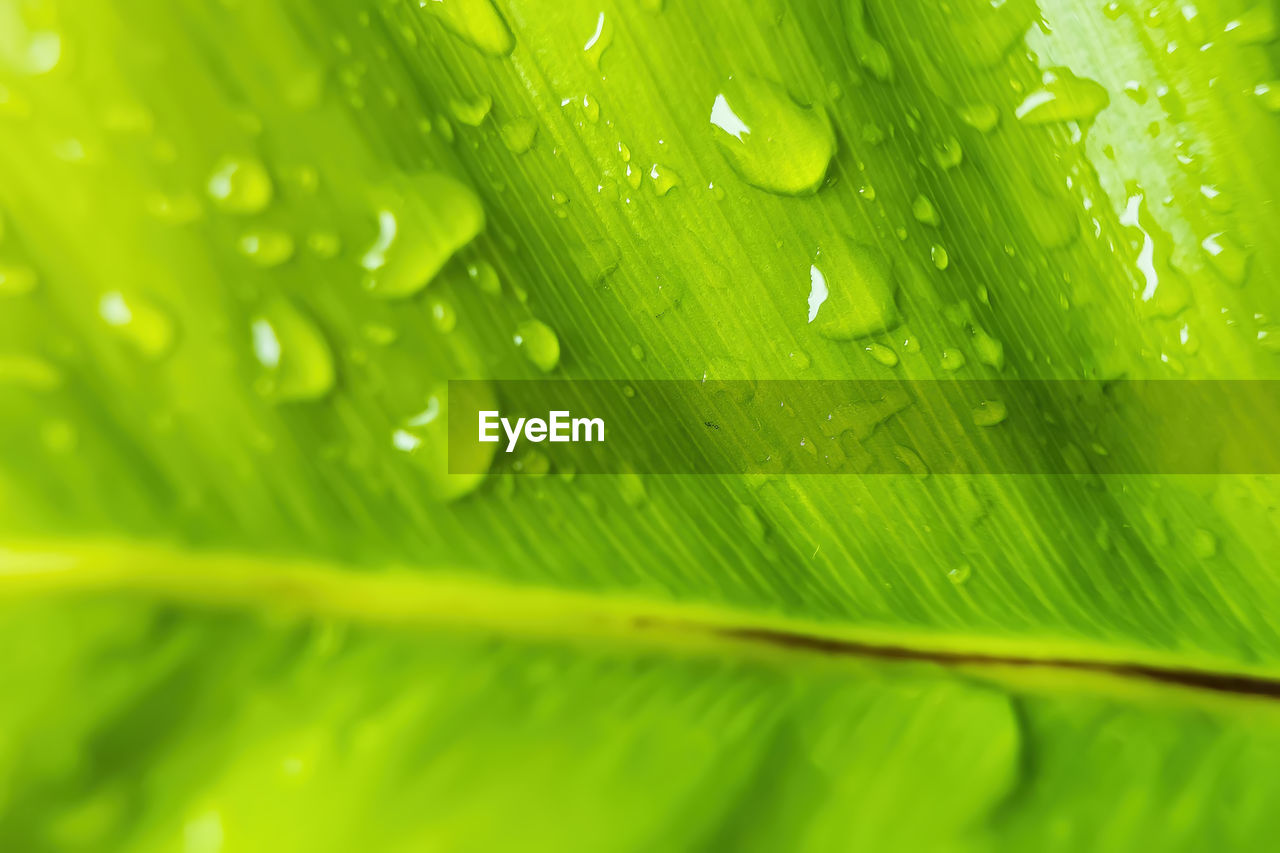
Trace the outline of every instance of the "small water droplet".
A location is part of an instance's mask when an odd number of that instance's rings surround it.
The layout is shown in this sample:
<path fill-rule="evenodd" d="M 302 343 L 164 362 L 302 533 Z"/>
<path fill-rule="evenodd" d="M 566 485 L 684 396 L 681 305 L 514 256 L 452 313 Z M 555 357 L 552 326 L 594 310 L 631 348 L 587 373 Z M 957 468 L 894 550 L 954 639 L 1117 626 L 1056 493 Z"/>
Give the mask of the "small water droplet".
<path fill-rule="evenodd" d="M 680 185 L 681 181 L 679 176 L 673 169 L 654 162 L 650 170 L 649 176 L 653 181 L 656 194 L 660 197 L 665 196 L 671 189 Z"/>
<path fill-rule="evenodd" d="M 987 334 L 985 330 L 975 325 L 972 329 L 972 344 L 980 362 L 1001 371 L 1005 362 L 1003 343 Z"/>
<path fill-rule="evenodd" d="M 451 112 L 458 121 L 470 127 L 479 127 L 489 114 L 492 107 L 492 97 L 487 94 L 480 94 L 467 99 L 451 99 L 449 104 Z"/>
<path fill-rule="evenodd" d="M 948 579 L 955 585 L 959 586 L 964 584 L 970 579 L 972 572 L 971 567 L 968 563 L 964 563 L 948 571 Z"/>
<path fill-rule="evenodd" d="M 337 256 L 341 250 L 341 239 L 337 234 L 330 231 L 316 231 L 309 234 L 306 239 L 307 248 L 317 257 L 323 259 L 330 259 Z"/>
<path fill-rule="evenodd" d="M 946 270 L 949 264 L 949 257 L 945 248 L 939 244 L 934 243 L 930 249 L 930 256 L 935 267 L 939 270 Z"/>
<path fill-rule="evenodd" d="M 962 352 L 957 349 L 949 348 L 943 350 L 940 357 L 940 366 L 945 370 L 954 372 L 962 368 L 966 364 L 966 359 Z"/>
<path fill-rule="evenodd" d="M 991 104 L 979 102 L 980 103 L 965 104 L 959 108 L 958 113 L 962 121 L 983 133 L 988 133 L 996 127 L 999 121 L 999 110 Z"/>
<path fill-rule="evenodd" d="M 962 163 L 963 157 L 963 151 L 959 141 L 954 137 L 949 137 L 942 142 L 936 145 L 934 149 L 934 160 L 940 169 L 947 170 L 958 167 Z"/>
<path fill-rule="evenodd" d="M 481 260 L 466 266 L 468 277 L 483 292 L 490 294 L 499 294 L 501 290 L 501 284 L 497 273 L 493 266 L 486 261 Z"/>
<path fill-rule="evenodd" d="M 240 253 L 257 265 L 264 268 L 273 268 L 281 265 L 292 259 L 295 249 L 294 241 L 290 234 L 272 229 L 261 229 L 247 232 L 240 237 L 237 246 Z"/>
<path fill-rule="evenodd" d="M 1198 559 L 1210 559 L 1217 555 L 1218 549 L 1217 537 L 1211 532 L 1202 528 L 1196 528 L 1192 535 L 1192 552 Z"/>
<path fill-rule="evenodd" d="M 507 121 L 501 125 L 500 132 L 504 143 L 511 152 L 517 154 L 522 154 L 530 150 L 536 137 L 538 126 L 535 120 L 528 117 L 520 116 Z"/>
<path fill-rule="evenodd" d="M 263 370 L 256 388 L 265 396 L 281 402 L 317 400 L 327 395 L 334 385 L 335 377 L 334 360 L 329 344 L 315 322 L 293 303 L 284 297 L 275 297 L 264 304 L 251 320 L 250 327 L 254 355 Z"/>
<path fill-rule="evenodd" d="M 13 297 L 27 295 L 36 289 L 38 282 L 38 278 L 33 270 L 25 266 L 0 263 L 0 296 L 7 297 Z"/>
<path fill-rule="evenodd" d="M 168 354 L 174 343 L 176 336 L 175 324 L 169 313 L 147 298 L 137 295 L 126 297 L 120 292 L 113 291 L 103 295 L 99 301 L 99 315 L 117 334 L 145 358 L 157 360 Z"/>
<path fill-rule="evenodd" d="M 846 33 L 859 64 L 882 82 L 889 82 L 892 78 L 892 65 L 888 52 L 883 45 L 871 35 L 866 24 L 863 0 L 849 0 L 845 7 L 845 21 Z"/>
<path fill-rule="evenodd" d="M 972 412 L 973 423 L 977 426 L 984 427 L 992 427 L 1001 423 L 1007 418 L 1007 407 L 1001 400 L 988 400 L 980 403 Z"/>
<path fill-rule="evenodd" d="M 1247 275 L 1248 253 L 1226 234 L 1221 231 L 1205 237 L 1201 244 L 1202 248 L 1214 269 L 1229 283 L 1238 286 L 1243 284 Z"/>
<path fill-rule="evenodd" d="M 514 336 L 514 342 L 522 349 L 529 361 L 545 373 L 555 369 L 560 360 L 560 347 L 558 336 L 550 327 L 538 320 L 530 320 L 520 324 Z"/>
<path fill-rule="evenodd" d="M 937 211 L 930 199 L 923 195 L 917 195 L 912 206 L 912 211 L 913 215 L 918 222 L 934 227 L 939 227 L 940 221 Z"/>
<path fill-rule="evenodd" d="M 865 351 L 881 364 L 887 367 L 895 367 L 899 362 L 899 357 L 893 349 L 878 343 L 872 343 L 865 347 Z"/>
<path fill-rule="evenodd" d="M 456 311 L 450 302 L 441 299 L 431 300 L 429 308 L 434 326 L 443 333 L 449 333 L 456 327 L 457 319 Z"/>
<path fill-rule="evenodd" d="M 19 353 L 0 354 L 0 385 L 14 385 L 32 390 L 45 392 L 55 390 L 63 384 L 64 378 L 62 373 L 56 366 L 44 359 L 37 356 Z"/>
<path fill-rule="evenodd" d="M 206 185 L 208 192 L 218 207 L 229 213 L 240 215 L 252 215 L 260 212 L 271 204 L 274 192 L 273 183 L 264 165 L 254 157 L 227 157 L 218 162 Z"/>

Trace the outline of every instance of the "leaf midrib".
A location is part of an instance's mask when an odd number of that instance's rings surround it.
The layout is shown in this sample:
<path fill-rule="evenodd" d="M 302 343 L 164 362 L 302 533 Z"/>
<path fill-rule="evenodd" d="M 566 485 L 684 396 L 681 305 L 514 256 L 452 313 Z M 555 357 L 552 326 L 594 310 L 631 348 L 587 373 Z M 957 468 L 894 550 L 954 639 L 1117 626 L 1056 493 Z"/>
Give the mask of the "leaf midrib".
<path fill-rule="evenodd" d="M 974 671 L 1036 670 L 1050 676 L 1094 675 L 1121 682 L 1141 682 L 1203 692 L 1280 701 L 1280 668 L 1246 667 L 1222 658 L 1049 638 L 1008 638 L 831 624 L 702 604 L 682 604 L 617 593 L 601 593 L 498 582 L 454 569 L 425 570 L 396 565 L 372 572 L 314 560 L 220 552 L 197 552 L 166 544 L 90 541 L 75 543 L 28 542 L 0 547 L 0 601 L 65 595 L 124 594 L 193 607 L 286 614 L 392 628 L 483 632 L 509 637 L 580 643 L 621 643 L 696 655 L 743 659 L 816 656 L 908 664 L 931 664 Z"/>

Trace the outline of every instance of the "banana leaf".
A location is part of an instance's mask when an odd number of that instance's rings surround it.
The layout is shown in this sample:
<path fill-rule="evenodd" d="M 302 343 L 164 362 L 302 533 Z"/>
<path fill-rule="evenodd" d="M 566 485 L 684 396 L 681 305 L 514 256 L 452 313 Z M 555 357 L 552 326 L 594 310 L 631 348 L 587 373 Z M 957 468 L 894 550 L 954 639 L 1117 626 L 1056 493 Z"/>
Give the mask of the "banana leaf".
<path fill-rule="evenodd" d="M 533 449 L 453 462 L 444 426 L 448 381 L 841 381 L 1180 382 L 1279 380 L 1280 45 L 1273 1 L 704 0 L 0 0 L 0 642 L 0 850 L 1134 850 L 1268 849 L 1279 829 L 1280 685 L 1280 480 L 1244 463 L 1196 476 L 1137 470 L 1065 474 L 932 471 L 908 445 L 890 472 L 582 473 Z M 1174 420 L 1130 424 L 1130 441 L 1166 447 L 1205 416 L 1192 404 Z M 1102 457 L 1107 443 L 1084 440 L 1071 452 Z"/>

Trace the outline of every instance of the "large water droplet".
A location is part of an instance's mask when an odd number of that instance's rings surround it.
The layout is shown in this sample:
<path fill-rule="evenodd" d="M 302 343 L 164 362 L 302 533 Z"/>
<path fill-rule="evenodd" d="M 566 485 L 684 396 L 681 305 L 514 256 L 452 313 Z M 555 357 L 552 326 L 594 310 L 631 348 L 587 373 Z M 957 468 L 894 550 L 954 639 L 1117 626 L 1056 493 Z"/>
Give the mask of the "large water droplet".
<path fill-rule="evenodd" d="M 254 356 L 264 370 L 257 387 L 264 396 L 280 401 L 303 401 L 320 399 L 329 393 L 335 381 L 334 361 L 329 344 L 315 322 L 285 297 L 277 297 L 264 304 L 250 321 Z"/>
<path fill-rule="evenodd" d="M 480 50 L 493 56 L 507 56 L 514 48 L 514 39 L 505 21 L 490 0 L 419 0 L 419 6 L 429 11 L 448 29 Z"/>
<path fill-rule="evenodd" d="M 830 120 L 820 106 L 802 107 L 777 84 L 758 78 L 729 78 L 715 97 L 710 116 L 714 136 L 736 172 L 752 185 L 771 192 L 788 195 L 815 193 L 823 181 L 835 149 L 835 138 Z"/>
<path fill-rule="evenodd" d="M 1029 124 L 1038 124 L 1068 121 L 1082 121 L 1091 119 L 1109 104 L 1109 96 L 1105 88 L 1092 80 L 1078 77 L 1066 68 L 1054 68 L 1045 72 L 1042 79 L 1043 86 L 1029 94 L 1017 108 L 1015 114 L 1020 121 Z"/>
<path fill-rule="evenodd" d="M 818 331 L 823 337 L 833 340 L 850 340 L 892 328 L 897 325 L 899 319 L 894 302 L 896 288 L 888 261 L 871 248 L 851 243 L 841 245 L 831 252 L 824 252 L 810 268 L 809 323 L 818 321 Z"/>
<path fill-rule="evenodd" d="M 374 295 L 385 298 L 401 298 L 415 294 L 427 285 L 456 251 L 476 237 L 484 226 L 484 213 L 477 196 L 467 187 L 444 174 L 423 175 L 397 191 L 383 190 L 377 213 L 378 233 L 373 243 L 360 260 L 365 272 L 364 287 Z"/>

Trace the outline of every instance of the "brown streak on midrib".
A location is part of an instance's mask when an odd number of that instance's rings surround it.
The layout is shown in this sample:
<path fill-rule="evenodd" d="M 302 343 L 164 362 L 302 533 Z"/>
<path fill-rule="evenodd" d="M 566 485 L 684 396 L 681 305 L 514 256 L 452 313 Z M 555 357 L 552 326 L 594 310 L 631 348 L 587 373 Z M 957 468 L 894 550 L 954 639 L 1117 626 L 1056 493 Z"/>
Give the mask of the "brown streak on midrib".
<path fill-rule="evenodd" d="M 1280 679 L 1191 669 L 1166 668 L 1142 664 L 1063 658 L 1037 658 L 917 649 L 899 646 L 873 644 L 763 628 L 712 628 L 712 634 L 725 638 L 837 657 L 857 657 L 880 660 L 933 663 L 949 667 L 1004 667 L 1066 670 L 1148 681 L 1220 693 L 1280 700 Z"/>

